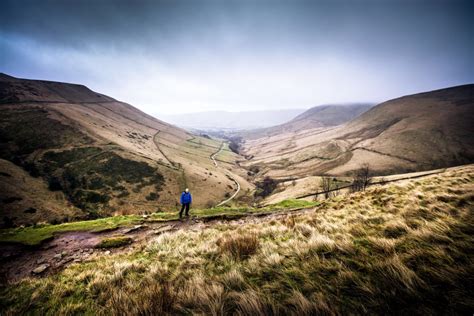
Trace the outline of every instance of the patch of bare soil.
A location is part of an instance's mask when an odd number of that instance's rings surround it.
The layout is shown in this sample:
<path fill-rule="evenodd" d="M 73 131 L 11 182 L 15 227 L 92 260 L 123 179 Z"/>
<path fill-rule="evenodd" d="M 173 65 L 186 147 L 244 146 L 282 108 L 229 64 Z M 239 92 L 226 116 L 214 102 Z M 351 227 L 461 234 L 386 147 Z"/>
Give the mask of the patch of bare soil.
<path fill-rule="evenodd" d="M 66 265 L 73 262 L 80 262 L 86 259 L 95 252 L 94 247 L 100 239 L 99 235 L 89 232 L 68 232 L 57 236 L 57 237 L 37 247 L 30 247 L 18 244 L 0 244 L 0 261 L 1 265 L 0 272 L 3 281 L 10 282 L 14 282 L 29 276 L 50 274 L 62 269 Z"/>

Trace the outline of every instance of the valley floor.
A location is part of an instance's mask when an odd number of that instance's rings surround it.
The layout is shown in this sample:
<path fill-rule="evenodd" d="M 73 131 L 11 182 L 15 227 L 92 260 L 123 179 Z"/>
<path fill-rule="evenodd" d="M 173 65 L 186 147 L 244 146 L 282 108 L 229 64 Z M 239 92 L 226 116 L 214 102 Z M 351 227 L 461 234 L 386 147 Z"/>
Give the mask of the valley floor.
<path fill-rule="evenodd" d="M 81 237 L 88 254 L 64 269 L 40 278 L 32 277 L 2 285 L 0 291 L 0 314 L 113 314 L 117 315 L 190 314 L 284 315 L 335 314 L 471 314 L 474 309 L 473 296 L 474 276 L 474 165 L 469 165 L 426 177 L 373 187 L 366 191 L 325 200 L 310 208 L 263 216 L 248 216 L 229 221 L 224 218 L 184 222 L 148 223 L 149 227 L 133 227 L 135 231 L 127 231 L 103 232 L 100 240 L 90 241 L 100 236 L 85 232 Z M 133 236 L 133 244 L 112 251 L 96 249 L 89 253 L 92 246 L 131 242 L 126 236 Z M 78 242 L 67 233 L 51 242 L 70 244 Z M 111 238 L 120 232 L 122 238 Z"/>

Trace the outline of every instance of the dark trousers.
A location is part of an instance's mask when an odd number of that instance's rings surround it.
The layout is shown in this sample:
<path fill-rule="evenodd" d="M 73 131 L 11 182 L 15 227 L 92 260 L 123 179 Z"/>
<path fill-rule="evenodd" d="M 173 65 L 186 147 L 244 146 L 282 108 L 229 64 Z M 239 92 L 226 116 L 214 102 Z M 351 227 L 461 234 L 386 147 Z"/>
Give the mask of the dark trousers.
<path fill-rule="evenodd" d="M 182 216 L 183 211 L 185 210 L 185 216 L 189 216 L 189 213 L 190 203 L 183 203 L 181 209 L 181 210 L 179 214 L 180 219 Z"/>

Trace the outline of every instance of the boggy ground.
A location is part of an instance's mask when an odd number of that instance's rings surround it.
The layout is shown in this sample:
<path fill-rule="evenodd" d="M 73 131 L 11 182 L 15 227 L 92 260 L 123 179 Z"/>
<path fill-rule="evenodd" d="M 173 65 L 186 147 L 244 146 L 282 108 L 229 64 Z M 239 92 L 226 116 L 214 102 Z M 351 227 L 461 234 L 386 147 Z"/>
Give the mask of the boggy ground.
<path fill-rule="evenodd" d="M 289 214 L 245 218 L 232 222 L 219 221 L 209 225 L 191 226 L 163 233 L 133 244 L 135 248 L 106 255 L 93 255 L 82 262 L 72 264 L 60 272 L 41 278 L 29 278 L 1 287 L 0 298 L 2 314 L 34 313 L 43 314 L 111 314 L 130 315 L 177 314 L 298 315 L 321 314 L 471 314 L 474 309 L 473 297 L 474 253 L 473 187 L 474 166 L 467 166 L 449 170 L 445 173 L 400 183 L 374 187 L 368 191 L 326 200 L 313 209 Z"/>

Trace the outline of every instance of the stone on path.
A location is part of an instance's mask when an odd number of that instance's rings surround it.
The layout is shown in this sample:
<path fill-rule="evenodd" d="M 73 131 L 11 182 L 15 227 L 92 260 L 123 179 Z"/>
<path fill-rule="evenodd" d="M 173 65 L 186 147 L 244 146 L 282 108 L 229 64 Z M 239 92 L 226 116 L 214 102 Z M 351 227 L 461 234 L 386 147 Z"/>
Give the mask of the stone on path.
<path fill-rule="evenodd" d="M 169 231 L 173 229 L 173 226 L 169 225 L 164 225 L 166 226 L 162 226 L 153 230 L 154 233 L 157 234 L 161 234 L 165 232 Z"/>
<path fill-rule="evenodd" d="M 73 260 L 75 258 L 71 256 L 69 257 L 67 257 L 63 259 L 60 263 L 63 264 L 67 263 Z"/>
<path fill-rule="evenodd" d="M 49 268 L 50 265 L 48 264 L 42 264 L 36 268 L 33 271 L 32 269 L 32 273 L 36 274 L 40 274 L 44 272 L 47 268 Z"/>
<path fill-rule="evenodd" d="M 143 225 L 135 225 L 134 227 L 124 230 L 124 232 L 122 233 L 126 234 L 136 231 L 145 227 L 147 226 Z"/>

